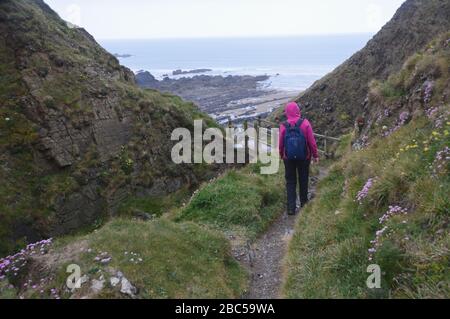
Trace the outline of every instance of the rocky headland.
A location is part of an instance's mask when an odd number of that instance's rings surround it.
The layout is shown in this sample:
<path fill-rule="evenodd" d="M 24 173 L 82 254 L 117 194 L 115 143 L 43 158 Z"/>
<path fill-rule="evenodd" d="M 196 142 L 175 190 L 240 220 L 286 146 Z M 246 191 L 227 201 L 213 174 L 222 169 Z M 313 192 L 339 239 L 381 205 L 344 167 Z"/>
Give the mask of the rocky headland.
<path fill-rule="evenodd" d="M 271 109 L 280 105 L 296 95 L 291 92 L 286 92 L 268 89 L 264 83 L 271 78 L 267 75 L 254 76 L 244 75 L 231 75 L 227 76 L 213 75 L 196 75 L 192 77 L 184 77 L 177 79 L 166 77 L 162 80 L 158 80 L 149 71 L 139 71 L 136 75 L 136 81 L 138 85 L 144 88 L 149 88 L 178 95 L 184 99 L 193 102 L 199 106 L 201 110 L 215 117 L 220 120 L 226 117 L 232 121 L 237 122 L 244 117 L 247 118 L 255 118 L 259 116 L 265 116 L 269 114 Z"/>

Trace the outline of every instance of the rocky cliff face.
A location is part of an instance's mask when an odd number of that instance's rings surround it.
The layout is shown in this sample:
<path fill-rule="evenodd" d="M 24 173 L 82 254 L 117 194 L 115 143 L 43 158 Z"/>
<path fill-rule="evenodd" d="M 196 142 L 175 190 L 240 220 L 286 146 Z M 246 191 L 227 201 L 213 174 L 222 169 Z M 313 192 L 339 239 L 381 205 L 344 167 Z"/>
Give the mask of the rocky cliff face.
<path fill-rule="evenodd" d="M 212 121 L 199 112 L 193 104 L 187 103 L 176 97 L 139 89 L 136 85 L 133 73 L 119 64 L 117 59 L 100 47 L 84 29 L 70 27 L 41 0 L 5 0 L 0 2 L 0 176 L 2 182 L 0 186 L 0 255 L 14 248 L 16 243 L 69 232 L 94 223 L 107 214 L 112 214 L 121 202 L 131 196 L 157 196 L 172 192 L 187 184 L 195 184 L 200 176 L 207 178 L 210 172 L 187 166 L 175 168 L 170 158 L 170 134 L 175 127 L 192 127 L 194 118 L 204 118 L 210 125 Z"/>
<path fill-rule="evenodd" d="M 436 35 L 450 30 L 450 2 L 446 0 L 407 0 L 399 9 L 393 18 L 362 50 L 358 52 L 331 73 L 315 83 L 312 87 L 299 96 L 298 100 L 304 107 L 306 116 L 311 119 L 319 131 L 337 134 L 352 126 L 354 120 L 359 116 L 363 115 L 367 110 L 367 102 L 366 97 L 368 93 L 370 80 L 385 80 L 388 75 L 399 71 L 408 57 L 424 48 Z M 276 114 L 280 115 L 280 111 Z"/>

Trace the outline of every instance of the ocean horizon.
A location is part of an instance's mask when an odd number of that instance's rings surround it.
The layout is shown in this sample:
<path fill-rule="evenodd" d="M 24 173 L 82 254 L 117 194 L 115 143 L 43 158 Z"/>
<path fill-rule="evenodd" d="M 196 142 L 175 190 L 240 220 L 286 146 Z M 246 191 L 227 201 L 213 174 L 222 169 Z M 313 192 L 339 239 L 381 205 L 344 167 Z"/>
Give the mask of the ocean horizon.
<path fill-rule="evenodd" d="M 330 72 L 363 47 L 372 38 L 373 34 L 351 34 L 347 35 L 331 35 L 255 38 L 204 38 L 182 39 L 99 40 L 99 43 L 112 54 L 128 54 L 132 56 L 119 58 L 121 64 L 136 72 L 140 70 L 150 71 L 158 79 L 163 79 L 166 74 L 173 78 L 194 76 L 195 74 L 172 76 L 174 70 L 209 69 L 213 70 L 202 74 L 211 75 L 269 75 L 270 79 L 261 84 L 264 88 L 276 90 L 300 92 L 311 86 L 314 82 Z"/>

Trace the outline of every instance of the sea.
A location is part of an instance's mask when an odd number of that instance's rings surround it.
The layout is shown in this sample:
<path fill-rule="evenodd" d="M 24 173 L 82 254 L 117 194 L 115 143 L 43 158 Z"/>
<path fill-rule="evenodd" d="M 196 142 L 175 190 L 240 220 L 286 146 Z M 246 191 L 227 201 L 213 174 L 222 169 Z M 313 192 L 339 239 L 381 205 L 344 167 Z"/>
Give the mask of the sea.
<path fill-rule="evenodd" d="M 353 54 L 364 47 L 367 42 L 372 38 L 372 34 L 343 35 L 255 38 L 219 38 L 185 39 L 111 40 L 99 40 L 100 44 L 112 54 L 131 55 L 125 58 L 119 58 L 120 62 L 135 72 L 142 70 L 150 71 L 158 80 L 167 75 L 172 78 L 195 76 L 195 74 L 171 76 L 174 70 L 211 69 L 206 75 L 269 75 L 270 79 L 261 84 L 263 88 L 284 91 L 301 92 L 342 63 Z"/>

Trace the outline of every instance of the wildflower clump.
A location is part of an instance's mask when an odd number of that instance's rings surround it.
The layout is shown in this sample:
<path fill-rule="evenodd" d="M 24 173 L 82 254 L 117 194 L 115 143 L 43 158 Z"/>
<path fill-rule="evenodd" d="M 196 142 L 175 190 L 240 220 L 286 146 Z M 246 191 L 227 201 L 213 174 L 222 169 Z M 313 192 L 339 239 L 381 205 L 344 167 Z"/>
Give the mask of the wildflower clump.
<path fill-rule="evenodd" d="M 445 148 L 438 152 L 436 154 L 433 164 L 433 176 L 444 175 L 445 175 L 448 169 L 448 163 L 450 160 L 450 149 L 447 145 Z"/>
<path fill-rule="evenodd" d="M 380 230 L 376 231 L 375 238 L 375 239 L 370 242 L 372 246 L 368 249 L 369 255 L 368 260 L 371 261 L 373 260 L 374 256 L 382 244 L 381 240 L 383 236 L 387 231 L 388 230 L 388 226 L 384 225 Z M 408 210 L 397 205 L 395 206 L 389 206 L 388 210 L 383 216 L 379 218 L 379 222 L 381 225 L 385 224 L 394 216 L 400 215 L 404 215 L 408 214 Z"/>
<path fill-rule="evenodd" d="M 425 112 L 428 119 L 432 122 L 433 122 L 435 128 L 440 129 L 444 128 L 444 126 L 448 126 L 449 124 L 448 119 L 450 115 L 450 112 L 447 110 L 445 110 L 445 107 L 431 107 L 425 110 Z"/>
<path fill-rule="evenodd" d="M 383 235 L 388 228 L 386 225 L 385 227 L 384 227 L 376 232 L 376 234 L 375 239 L 371 241 L 371 248 L 369 248 L 368 253 L 369 251 L 369 256 L 368 260 L 371 261 L 373 260 L 374 256 L 378 249 L 381 245 L 381 239 Z"/>
<path fill-rule="evenodd" d="M 374 182 L 375 182 L 376 178 L 369 178 L 364 186 L 361 191 L 359 191 L 356 197 L 356 201 L 360 204 L 362 204 L 363 200 L 367 197 L 369 192 L 372 187 Z"/>
<path fill-rule="evenodd" d="M 37 293 L 40 298 L 44 298 L 49 297 L 55 299 L 60 299 L 60 295 L 56 292 L 59 291 L 55 288 L 48 289 L 47 286 L 55 279 L 53 275 L 48 277 L 33 281 L 29 279 L 21 285 L 20 290 L 25 293 L 28 289 L 32 293 Z M 24 299 L 26 295 L 23 294 L 19 295 L 19 299 Z"/>
<path fill-rule="evenodd" d="M 391 115 L 391 110 L 387 108 L 386 108 L 378 114 L 376 121 L 375 120 L 376 125 L 378 125 L 386 118 L 390 117 L 392 114 Z"/>
<path fill-rule="evenodd" d="M 403 208 L 399 206 L 389 206 L 389 210 L 379 219 L 380 224 L 384 224 L 385 223 L 391 218 L 396 215 L 401 215 L 401 214 L 405 215 L 408 213 L 407 209 Z"/>
<path fill-rule="evenodd" d="M 426 110 L 426 114 L 427 116 L 430 120 L 433 119 L 433 118 L 436 114 L 438 112 L 438 108 L 436 107 L 432 107 L 434 108 L 430 108 Z"/>
<path fill-rule="evenodd" d="M 432 98 L 434 86 L 434 83 L 430 81 L 426 81 L 424 84 L 424 103 L 426 104 L 430 103 Z"/>
<path fill-rule="evenodd" d="M 387 137 L 398 130 L 403 126 L 404 126 L 411 116 L 409 112 L 405 111 L 399 115 L 399 118 L 396 125 L 392 128 L 384 133 L 384 136 Z"/>
<path fill-rule="evenodd" d="M 0 280 L 4 280 L 8 276 L 17 277 L 21 269 L 27 265 L 27 260 L 32 256 L 39 255 L 43 255 L 47 253 L 49 248 L 52 244 L 53 240 L 52 238 L 44 240 L 35 243 L 29 244 L 23 249 L 19 252 L 14 255 L 8 256 L 4 258 L 0 259 Z"/>
<path fill-rule="evenodd" d="M 125 252 L 124 255 L 128 257 L 126 258 L 129 258 L 129 262 L 134 264 L 138 264 L 143 262 L 143 260 L 139 254 L 134 252 Z"/>

